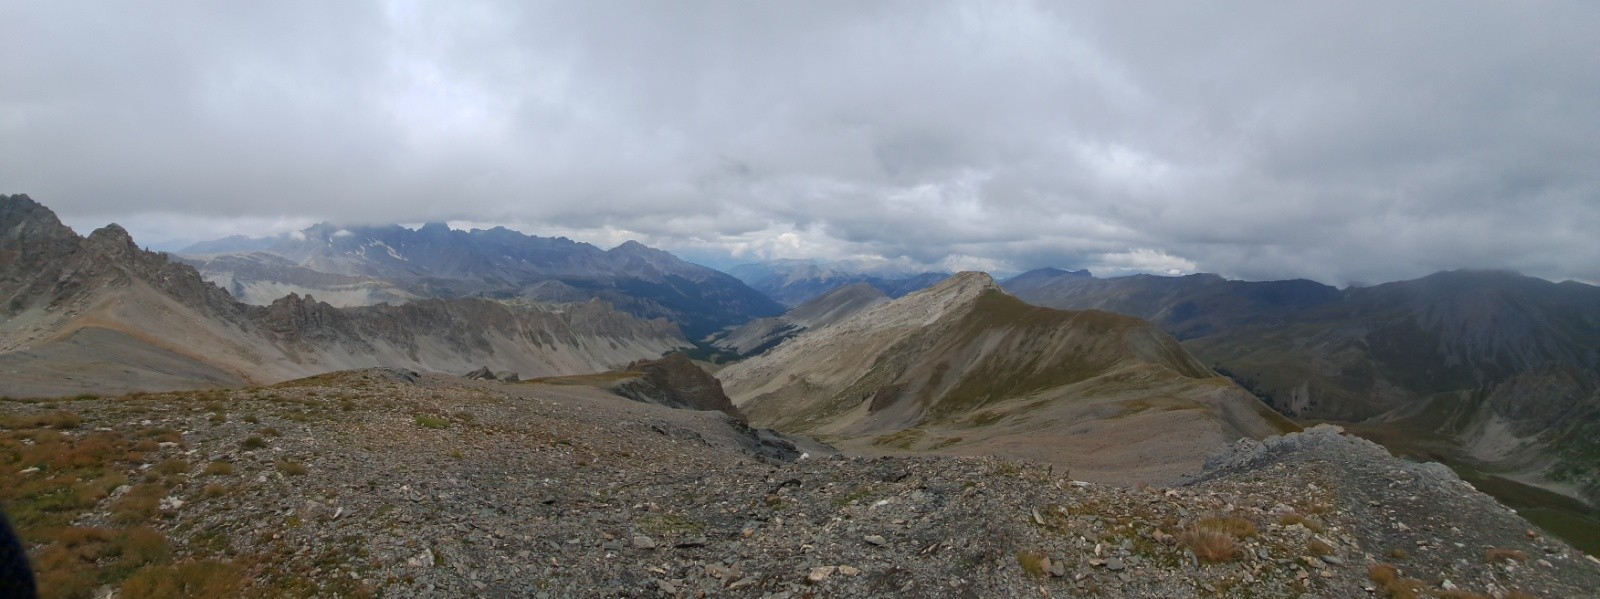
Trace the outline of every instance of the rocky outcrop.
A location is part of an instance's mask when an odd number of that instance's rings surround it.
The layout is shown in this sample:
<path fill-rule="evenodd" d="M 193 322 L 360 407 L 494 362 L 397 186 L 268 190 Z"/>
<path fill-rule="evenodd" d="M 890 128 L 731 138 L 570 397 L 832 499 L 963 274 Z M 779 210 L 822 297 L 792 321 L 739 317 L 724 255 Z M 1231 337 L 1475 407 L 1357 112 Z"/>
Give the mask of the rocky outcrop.
<path fill-rule="evenodd" d="M 629 365 L 627 372 L 638 372 L 637 376 L 616 382 L 610 389 L 619 395 L 639 401 L 683 409 L 721 411 L 743 422 L 747 419 L 734 405 L 725 393 L 719 380 L 706 372 L 681 352 L 675 352 L 658 360 L 642 360 Z"/>

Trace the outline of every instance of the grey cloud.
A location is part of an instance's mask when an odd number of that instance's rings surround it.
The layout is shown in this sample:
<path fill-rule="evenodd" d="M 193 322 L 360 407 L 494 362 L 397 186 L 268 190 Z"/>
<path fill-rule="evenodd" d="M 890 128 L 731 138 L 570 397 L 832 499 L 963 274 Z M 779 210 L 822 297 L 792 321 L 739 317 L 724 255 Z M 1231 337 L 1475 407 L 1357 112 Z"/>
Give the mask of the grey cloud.
<path fill-rule="evenodd" d="M 394 1 L 369 3 L 290 2 L 249 5 L 6 3 L 0 14 L 0 192 L 33 194 L 75 223 L 118 220 L 150 239 L 324 220 L 357 223 L 460 221 L 503 223 L 601 241 L 629 236 L 707 259 L 876 256 L 931 265 L 984 261 L 1018 269 L 1048 265 L 1118 272 L 1175 265 L 1249 278 L 1310 277 L 1332 283 L 1381 281 L 1459 267 L 1514 268 L 1542 276 L 1600 281 L 1600 249 L 1584 225 L 1600 221 L 1600 50 L 1600 7 L 1585 2 L 1233 3 L 1226 6 L 1083 2 L 559 3 Z"/>

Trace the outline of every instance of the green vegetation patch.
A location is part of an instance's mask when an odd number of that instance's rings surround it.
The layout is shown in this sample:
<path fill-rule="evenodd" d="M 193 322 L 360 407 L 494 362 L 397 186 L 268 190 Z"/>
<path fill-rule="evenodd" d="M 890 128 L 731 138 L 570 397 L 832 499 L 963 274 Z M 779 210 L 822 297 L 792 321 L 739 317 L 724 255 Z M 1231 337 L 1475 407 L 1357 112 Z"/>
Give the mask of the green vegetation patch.
<path fill-rule="evenodd" d="M 905 450 L 912 450 L 926 435 L 926 431 L 920 428 L 908 428 L 897 432 L 877 437 L 872 444 L 876 446 L 889 446 Z"/>
<path fill-rule="evenodd" d="M 705 528 L 705 524 L 673 514 L 659 513 L 649 513 L 635 519 L 635 526 L 644 533 L 654 535 L 682 534 L 699 532 Z"/>
<path fill-rule="evenodd" d="M 415 415 L 415 422 L 420 426 L 431 429 L 443 429 L 450 427 L 450 421 L 444 418 L 427 415 Z"/>

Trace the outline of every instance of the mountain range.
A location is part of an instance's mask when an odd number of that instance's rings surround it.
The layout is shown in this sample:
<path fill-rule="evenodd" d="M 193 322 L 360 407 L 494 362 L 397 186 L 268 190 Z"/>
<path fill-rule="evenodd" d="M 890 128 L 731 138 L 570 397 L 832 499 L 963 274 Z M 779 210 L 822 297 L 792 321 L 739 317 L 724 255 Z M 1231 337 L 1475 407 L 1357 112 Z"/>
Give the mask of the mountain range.
<path fill-rule="evenodd" d="M 870 285 L 891 298 L 897 298 L 932 285 L 950 276 L 948 272 L 931 272 L 891 265 L 846 261 L 820 263 L 803 260 L 781 259 L 734 266 L 727 272 L 787 307 L 794 307 L 834 289 L 858 283 Z"/>
<path fill-rule="evenodd" d="M 113 223 L 83 238 L 62 224 L 53 212 L 24 195 L 0 196 L 0 373 L 0 395 L 29 396 L 140 391 L 266 383 L 333 370 L 376 365 L 461 373 L 483 364 L 532 376 L 595 372 L 653 357 L 688 344 L 676 326 L 663 320 L 642 320 L 597 301 L 558 305 L 469 298 L 419 300 L 402 305 L 342 308 L 292 293 L 263 306 L 246 305 L 206 280 L 192 267 L 139 248 L 125 230 Z"/>
<path fill-rule="evenodd" d="M 179 252 L 184 261 L 243 301 L 263 305 L 290 291 L 334 298 L 348 306 L 426 298 L 478 297 L 563 302 L 601 299 L 620 310 L 645 319 L 667 318 L 696 340 L 719 329 L 783 312 L 782 306 L 728 274 L 681 260 L 669 253 L 630 240 L 608 251 L 570 239 L 531 236 L 505 228 L 455 230 L 442 223 L 429 223 L 415 230 L 397 225 L 378 227 L 345 227 L 324 223 L 272 239 L 231 238 L 195 244 Z"/>
<path fill-rule="evenodd" d="M 1194 359 L 1169 336 L 1140 319 L 1098 311 L 1064 311 L 1030 306 L 1006 294 L 987 274 L 967 272 L 897 300 L 877 303 L 834 323 L 800 333 L 767 352 L 719 371 L 727 393 L 754 424 L 813 436 L 840 447 L 866 452 L 907 451 L 1020 457 L 1059 464 L 1090 480 L 1169 481 L 1198 467 L 1205 456 L 1242 437 L 1258 438 L 1296 428 L 1253 396 Z"/>
<path fill-rule="evenodd" d="M 1411 446 L 1430 440 L 1451 457 L 1600 502 L 1600 288 L 1571 281 L 1560 283 L 1499 271 L 1448 271 L 1413 280 L 1341 289 L 1306 280 L 1247 282 L 1206 274 L 1175 277 L 1140 275 L 1099 280 L 1085 272 L 1048 269 L 1024 273 L 1002 283 L 1006 289 L 1032 304 L 1067 309 L 1102 309 L 1147 319 L 1180 340 L 1198 359 L 1235 378 L 1280 411 L 1293 417 L 1362 423 L 1374 433 Z"/>

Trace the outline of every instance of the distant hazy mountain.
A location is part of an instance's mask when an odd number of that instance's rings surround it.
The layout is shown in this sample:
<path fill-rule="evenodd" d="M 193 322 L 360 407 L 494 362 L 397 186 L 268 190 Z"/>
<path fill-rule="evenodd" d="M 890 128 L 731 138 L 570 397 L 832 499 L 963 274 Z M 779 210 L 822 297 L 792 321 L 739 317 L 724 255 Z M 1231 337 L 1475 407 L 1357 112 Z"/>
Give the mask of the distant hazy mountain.
<path fill-rule="evenodd" d="M 460 373 L 482 366 L 534 376 L 599 372 L 687 345 L 675 326 L 663 321 L 644 321 L 597 302 L 553 307 L 526 303 L 510 304 L 482 299 L 424 300 L 403 305 L 340 309 L 308 297 L 288 295 L 265 307 L 243 304 L 203 278 L 191 267 L 138 248 L 123 228 L 111 224 L 83 238 L 61 224 L 52 212 L 25 196 L 0 196 L 0 355 L 0 395 L 27 396 L 186 388 L 273 382 L 327 371 L 369 366 L 384 366 Z"/>
<path fill-rule="evenodd" d="M 792 307 L 837 288 L 858 283 L 866 283 L 878 289 L 891 298 L 897 298 L 928 287 L 948 277 L 950 273 L 932 272 L 916 272 L 898 267 L 845 261 L 825 263 L 797 260 L 774 260 L 736 266 L 729 269 L 729 273 L 782 304 Z"/>
<path fill-rule="evenodd" d="M 867 283 L 856 283 L 851 285 L 836 288 L 812 299 L 780 316 L 757 319 L 743 325 L 725 330 L 714 335 L 711 346 L 742 356 L 756 355 L 770 349 L 785 340 L 808 330 L 825 327 L 873 306 L 891 300 L 883 292 Z"/>
<path fill-rule="evenodd" d="M 409 297 L 461 297 L 522 298 L 541 301 L 575 301 L 598 298 L 642 318 L 666 317 L 696 338 L 725 327 L 780 313 L 783 308 L 730 275 L 681 260 L 671 254 L 630 241 L 608 251 L 568 239 L 531 236 L 504 228 L 461 231 L 433 222 L 415 230 L 399 226 L 346 228 L 323 223 L 273 240 L 258 253 L 205 255 L 207 250 L 252 246 L 239 240 L 199 243 L 184 252 L 208 280 L 221 284 L 253 303 L 267 303 L 269 294 L 291 290 L 335 297 L 352 304 L 399 300 Z M 280 257 L 286 264 L 265 258 L 262 254 Z M 331 280 L 317 273 L 345 276 Z"/>
<path fill-rule="evenodd" d="M 1555 283 L 1507 272 L 1477 271 L 1442 272 L 1419 279 L 1342 290 L 1306 280 L 1259 282 L 1230 281 L 1214 275 L 1177 277 L 1137 276 L 1101 279 L 1060 271 L 1033 271 L 1004 282 L 1007 289 L 1033 304 L 1068 309 L 1097 308 L 1146 318 L 1173 334 L 1197 357 L 1232 374 L 1285 413 L 1299 417 L 1380 423 L 1403 435 L 1447 440 L 1466 460 L 1547 478 L 1547 482 L 1584 488 L 1590 500 L 1600 500 L 1600 288 L 1573 282 Z"/>
<path fill-rule="evenodd" d="M 1229 380 L 1216 375 L 1184 351 L 1172 338 L 1140 319 L 1096 311 L 1069 312 L 1031 306 L 1006 294 L 983 273 L 961 273 L 931 288 L 862 310 L 836 323 L 800 334 L 766 353 L 719 371 L 727 392 L 755 425 L 814 435 L 830 443 L 872 451 L 911 451 L 1004 455 L 1049 461 L 1071 467 L 1075 474 L 1165 482 L 1197 468 L 1205 456 L 1242 437 L 1263 437 L 1293 426 Z"/>

